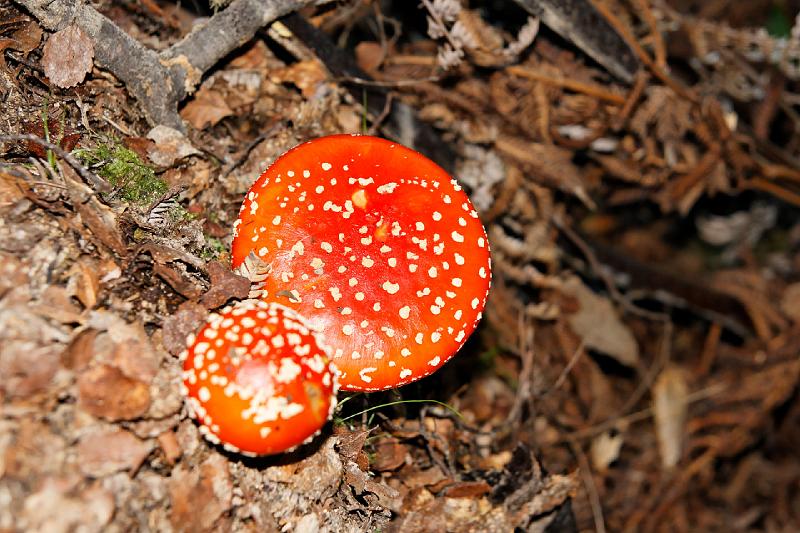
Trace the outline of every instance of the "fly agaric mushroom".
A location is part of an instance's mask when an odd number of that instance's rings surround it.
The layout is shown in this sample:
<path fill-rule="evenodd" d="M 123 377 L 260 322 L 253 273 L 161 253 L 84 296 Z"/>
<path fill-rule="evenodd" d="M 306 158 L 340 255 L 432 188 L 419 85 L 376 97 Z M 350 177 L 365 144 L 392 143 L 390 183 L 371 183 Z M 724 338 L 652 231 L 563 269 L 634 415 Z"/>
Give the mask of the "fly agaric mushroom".
<path fill-rule="evenodd" d="M 465 192 L 442 168 L 420 154 L 401 145 L 375 137 L 355 135 L 336 135 L 309 141 L 283 154 L 265 171 L 248 192 L 235 226 L 232 256 L 234 269 L 253 253 L 271 269 L 269 275 L 260 282 L 263 298 L 278 300 L 310 319 L 309 326 L 322 334 L 340 374 L 339 382 L 343 390 L 358 391 L 384 390 L 415 381 L 436 371 L 457 352 L 477 325 L 490 287 L 490 255 L 485 231 Z"/>
<path fill-rule="evenodd" d="M 329 418 L 336 403 L 336 376 L 318 342 L 315 334 L 308 329 L 296 312 L 279 304 L 248 300 L 210 316 L 208 323 L 195 335 L 190 337 L 187 350 L 184 354 L 183 390 L 193 415 L 200 423 L 200 429 L 207 439 L 232 451 L 248 455 L 265 455 L 286 451 L 314 437 Z"/>

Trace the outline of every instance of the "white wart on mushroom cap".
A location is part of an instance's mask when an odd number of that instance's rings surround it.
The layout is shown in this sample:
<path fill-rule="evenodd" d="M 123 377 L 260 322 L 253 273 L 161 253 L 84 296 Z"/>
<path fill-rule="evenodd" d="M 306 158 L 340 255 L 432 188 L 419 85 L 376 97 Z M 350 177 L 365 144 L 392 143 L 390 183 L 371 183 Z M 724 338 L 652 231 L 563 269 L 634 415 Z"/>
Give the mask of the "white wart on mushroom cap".
<path fill-rule="evenodd" d="M 262 455 L 284 452 L 311 439 L 327 421 L 336 403 L 336 374 L 313 332 L 303 324 L 304 320 L 294 311 L 279 304 L 248 300 L 210 316 L 208 323 L 188 340 L 188 349 L 184 352 L 183 391 L 192 414 L 199 422 L 201 431 L 208 440 L 224 446 L 227 450 L 249 455 Z"/>
<path fill-rule="evenodd" d="M 246 195 L 234 233 L 233 266 L 237 268 L 252 251 L 272 268 L 261 297 L 280 301 L 308 318 L 311 328 L 322 333 L 340 373 L 342 389 L 370 391 L 397 387 L 429 375 L 452 357 L 464 343 L 479 321 L 490 286 L 490 260 L 487 236 L 474 208 L 460 186 L 442 168 L 420 154 L 401 145 L 375 137 L 352 135 L 336 135 L 313 140 L 288 151 L 266 170 Z"/>

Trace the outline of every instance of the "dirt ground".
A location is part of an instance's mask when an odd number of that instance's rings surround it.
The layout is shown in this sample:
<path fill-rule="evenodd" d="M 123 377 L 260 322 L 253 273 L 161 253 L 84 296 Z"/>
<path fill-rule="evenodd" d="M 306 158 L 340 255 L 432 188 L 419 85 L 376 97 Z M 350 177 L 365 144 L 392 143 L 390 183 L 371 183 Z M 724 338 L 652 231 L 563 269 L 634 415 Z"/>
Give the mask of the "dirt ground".
<path fill-rule="evenodd" d="M 596 23 L 563 27 L 522 7 L 559 2 L 426 0 L 412 3 L 370 0 L 332 2 L 235 2 L 101 1 L 75 9 L 66 1 L 0 0 L 0 514 L 0 531 L 464 531 L 800 531 L 800 107 L 800 6 L 797 1 L 594 0 Z M 348 395 L 318 439 L 287 454 L 250 459 L 204 441 L 181 396 L 181 350 L 210 312 L 248 296 L 250 282 L 229 270 L 233 225 L 249 186 L 276 157 L 305 140 L 341 132 L 387 136 L 427 154 L 460 180 L 485 225 L 492 250 L 492 288 L 482 323 L 458 355 L 436 374 L 397 390 Z M 264 4 L 282 9 L 256 24 L 251 16 L 225 21 L 220 15 L 266 9 Z M 228 28 L 218 33 L 217 43 L 202 28 Z"/>

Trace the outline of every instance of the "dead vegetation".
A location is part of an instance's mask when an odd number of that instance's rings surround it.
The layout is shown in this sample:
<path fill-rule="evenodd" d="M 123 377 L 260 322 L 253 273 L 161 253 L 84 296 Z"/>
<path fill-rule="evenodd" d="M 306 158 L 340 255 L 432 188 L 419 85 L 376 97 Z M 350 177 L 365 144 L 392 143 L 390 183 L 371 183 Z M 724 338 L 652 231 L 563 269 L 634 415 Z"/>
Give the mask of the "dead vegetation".
<path fill-rule="evenodd" d="M 516 5 L 432 0 L 412 9 L 390 2 L 358 0 L 307 8 L 257 32 L 254 37 L 204 69 L 179 109 L 181 123 L 152 123 L 154 115 L 106 57 L 97 62 L 97 40 L 78 23 L 39 20 L 33 2 L 0 2 L 0 390 L 0 531 L 128 530 L 527 531 L 788 531 L 800 528 L 799 486 L 800 272 L 800 29 L 795 2 L 595 0 L 598 16 L 614 29 L 641 66 L 629 82 L 614 75 Z M 202 440 L 181 403 L 177 355 L 209 311 L 248 294 L 250 284 L 228 270 L 231 228 L 246 189 L 273 158 L 299 142 L 328 133 L 367 131 L 392 136 L 438 158 L 469 190 L 490 236 L 495 274 L 485 323 L 463 352 L 435 376 L 394 392 L 349 398 L 325 438 L 290 455 L 251 461 L 220 451 Z M 95 9 L 147 50 L 180 50 L 180 39 L 212 12 L 206 7 L 148 0 L 134 3 L 99 2 Z M 434 402 L 377 406 L 402 400 L 447 402 L 459 415 Z M 175 106 L 177 96 L 157 95 Z"/>

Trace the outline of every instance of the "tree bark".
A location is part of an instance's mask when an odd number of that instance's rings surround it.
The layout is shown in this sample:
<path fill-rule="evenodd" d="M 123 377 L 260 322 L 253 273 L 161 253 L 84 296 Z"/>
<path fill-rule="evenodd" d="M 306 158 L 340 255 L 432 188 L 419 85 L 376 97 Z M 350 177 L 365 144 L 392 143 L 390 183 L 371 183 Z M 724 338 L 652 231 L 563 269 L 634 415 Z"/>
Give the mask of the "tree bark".
<path fill-rule="evenodd" d="M 95 42 L 95 61 L 99 67 L 107 69 L 125 83 L 130 93 L 137 99 L 148 121 L 153 125 L 161 124 L 183 131 L 185 127 L 178 113 L 178 105 L 182 99 L 193 92 L 205 73 L 223 57 L 252 38 L 259 29 L 291 11 L 312 3 L 314 0 L 234 0 L 227 8 L 211 17 L 207 23 L 195 29 L 179 42 L 160 53 L 150 50 L 124 32 L 109 19 L 90 6 L 78 0 L 14 0 L 24 7 L 48 30 L 56 31 L 74 22 Z"/>

